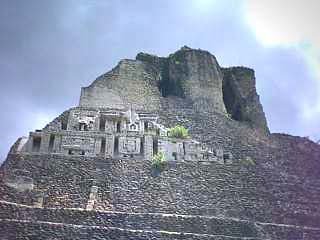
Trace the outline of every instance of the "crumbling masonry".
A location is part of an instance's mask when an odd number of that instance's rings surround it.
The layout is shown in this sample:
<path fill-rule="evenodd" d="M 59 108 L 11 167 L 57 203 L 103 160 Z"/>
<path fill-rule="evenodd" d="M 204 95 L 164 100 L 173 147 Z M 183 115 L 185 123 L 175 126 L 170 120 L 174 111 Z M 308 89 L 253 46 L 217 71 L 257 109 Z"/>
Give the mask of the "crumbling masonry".
<path fill-rule="evenodd" d="M 320 239 L 320 211 L 318 207 L 320 196 L 320 146 L 308 139 L 281 134 L 270 134 L 262 107 L 255 86 L 254 70 L 244 67 L 221 68 L 213 54 L 203 50 L 184 47 L 167 57 L 160 57 L 140 52 L 134 60 L 124 59 L 113 69 L 99 77 L 89 86 L 82 88 L 79 105 L 64 112 L 45 127 L 17 140 L 0 169 L 0 239 L 152 239 L 156 240 L 169 239 L 222 239 L 296 239 L 311 240 Z M 191 135 L 187 138 L 173 138 L 167 130 L 178 125 L 186 127 Z M 165 168 L 155 169 L 152 164 L 153 157 L 160 152 L 164 153 L 167 163 Z"/>

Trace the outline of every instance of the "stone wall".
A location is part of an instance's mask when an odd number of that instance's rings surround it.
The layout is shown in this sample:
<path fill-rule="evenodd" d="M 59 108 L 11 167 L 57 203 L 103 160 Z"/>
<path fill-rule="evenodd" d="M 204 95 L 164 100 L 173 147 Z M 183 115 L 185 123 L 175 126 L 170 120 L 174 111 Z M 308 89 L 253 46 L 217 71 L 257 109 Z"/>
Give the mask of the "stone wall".
<path fill-rule="evenodd" d="M 189 103 L 197 112 L 218 113 L 224 114 L 228 113 L 230 117 L 237 121 L 246 123 L 250 126 L 264 133 L 269 133 L 265 116 L 255 86 L 256 84 L 253 70 L 243 67 L 239 67 L 221 68 L 213 55 L 206 51 L 198 49 L 193 49 L 185 47 L 165 58 L 143 53 L 137 55 L 136 59 L 144 62 L 150 65 L 150 68 L 154 68 L 161 77 L 158 85 L 163 97 L 173 96 L 182 98 L 185 103 Z"/>
<path fill-rule="evenodd" d="M 320 196 L 318 187 L 320 183 L 318 180 L 301 179 L 296 175 L 289 175 L 284 178 L 283 173 L 269 169 L 261 163 L 252 166 L 241 162 L 228 165 L 224 165 L 213 162 L 170 162 L 165 171 L 159 172 L 152 168 L 150 162 L 144 160 L 124 159 L 105 159 L 82 157 L 70 157 L 54 155 L 30 155 L 21 160 L 19 164 L 7 164 L 2 167 L 6 172 L 11 172 L 15 169 L 20 168 L 30 172 L 35 185 L 33 191 L 44 194 L 43 207 L 79 207 L 85 209 L 88 203 L 92 186 L 98 186 L 97 197 L 94 208 L 100 210 L 108 210 L 130 212 L 149 212 L 205 215 L 238 218 L 257 221 L 299 225 L 318 226 L 316 219 L 320 219 L 320 213 L 316 203 Z M 5 200 L 20 203 L 25 202 L 17 196 L 7 195 L 8 189 L 4 189 L 1 183 L 2 196 L 6 195 Z M 16 154 L 9 157 L 11 163 L 17 163 Z"/>
<path fill-rule="evenodd" d="M 120 212 L 112 212 L 90 211 L 75 209 L 47 209 L 30 207 L 3 202 L 0 202 L 0 222 L 1 226 L 8 225 L 5 231 L 1 231 L 0 237 L 16 236 L 25 233 L 25 238 L 30 236 L 45 237 L 60 236 L 64 239 L 72 236 L 74 238 L 80 236 L 90 239 L 94 236 L 113 238 L 118 239 L 122 236 L 129 236 L 141 239 L 140 237 L 145 235 L 146 239 L 171 239 L 170 236 L 174 239 L 206 239 L 210 236 L 210 239 L 288 239 L 315 239 L 320 236 L 320 228 L 313 228 L 301 227 L 293 225 L 282 225 L 240 220 L 239 219 L 203 216 L 147 213 L 145 214 L 140 213 L 136 214 Z M 87 236 L 88 232 L 93 235 Z"/>
<path fill-rule="evenodd" d="M 320 196 L 319 164 L 320 154 L 319 145 L 307 139 L 281 134 L 269 134 L 263 111 L 256 93 L 253 70 L 242 68 L 221 69 L 214 57 L 206 51 L 183 48 L 166 59 L 140 53 L 135 60 L 124 60 L 113 70 L 97 79 L 91 86 L 82 89 L 80 104 L 86 112 L 102 113 L 108 107 L 120 109 L 129 108 L 146 111 L 142 114 L 144 120 L 148 121 L 148 113 L 153 112 L 149 119 L 156 119 L 158 113 L 160 123 L 167 127 L 173 127 L 179 124 L 188 128 L 192 138 L 217 151 L 217 155 L 223 158 L 223 152 L 232 152 L 234 158 L 232 164 L 222 164 L 204 159 L 192 152 L 195 156 L 181 161 L 169 161 L 163 170 L 153 168 L 150 160 L 153 154 L 153 139 L 157 133 L 141 136 L 140 143 L 121 138 L 124 148 L 119 149 L 122 154 L 114 154 L 113 145 L 124 132 L 118 133 L 116 137 L 100 130 L 109 125 L 105 114 L 106 124 L 100 124 L 98 118 L 90 130 L 75 134 L 70 129 L 75 125 L 67 123 L 70 116 L 77 108 L 65 112 L 42 130 L 31 133 L 31 137 L 44 137 L 36 152 L 30 152 L 32 141 L 18 140 L 0 169 L 0 200 L 41 207 L 46 209 L 22 207 L 5 204 L 0 206 L 1 226 L 5 226 L 6 231 L 0 234 L 1 239 L 63 239 L 70 236 L 74 239 L 103 239 L 106 235 L 110 239 L 288 239 L 319 239 L 320 211 L 318 207 Z M 96 139 L 79 146 L 90 145 L 95 154 L 86 156 L 70 156 L 61 154 L 59 147 L 63 136 L 68 136 L 63 145 L 80 145 L 69 142 L 70 138 Z M 126 148 L 133 149 L 138 153 L 134 158 L 128 158 Z M 51 144 L 51 133 L 57 133 L 56 140 Z M 78 208 L 78 210 L 62 209 L 58 210 L 49 208 Z M 74 222 L 74 218 L 83 221 L 88 225 Z M 21 154 L 22 149 L 28 149 L 27 153 Z M 192 229 L 192 233 L 179 233 Z M 106 214 L 100 211 L 113 211 Z M 101 154 L 103 144 L 105 153 Z"/>
<path fill-rule="evenodd" d="M 112 70 L 96 79 L 90 86 L 82 88 L 79 107 L 114 108 L 123 109 L 132 107 L 135 109 L 143 109 L 147 111 L 158 111 L 160 107 L 160 101 L 169 96 L 174 96 L 182 99 L 198 112 L 229 114 L 235 120 L 249 124 L 251 127 L 259 129 L 264 133 L 268 133 L 268 129 L 264 113 L 258 96 L 256 92 L 254 75 L 246 68 L 221 68 L 213 55 L 206 51 L 198 49 L 193 49 L 184 47 L 167 57 L 158 57 L 150 54 L 140 53 L 136 56 L 136 60 L 123 60 Z"/>
<path fill-rule="evenodd" d="M 129 60 L 122 60 L 113 70 L 98 78 L 88 87 L 82 88 L 79 107 L 84 107 L 109 108 L 127 109 L 131 107 L 134 109 L 143 109 L 147 111 L 155 111 L 159 109 L 160 93 L 157 87 L 157 83 L 159 76 L 143 63 L 139 61 Z"/>

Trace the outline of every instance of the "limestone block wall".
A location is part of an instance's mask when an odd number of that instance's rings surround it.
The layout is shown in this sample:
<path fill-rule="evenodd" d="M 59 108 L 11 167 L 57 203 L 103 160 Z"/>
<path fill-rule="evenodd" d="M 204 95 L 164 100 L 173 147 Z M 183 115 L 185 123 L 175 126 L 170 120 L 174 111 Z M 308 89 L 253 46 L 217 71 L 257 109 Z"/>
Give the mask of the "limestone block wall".
<path fill-rule="evenodd" d="M 85 129 L 82 130 L 91 131 L 95 131 L 99 130 L 99 114 L 98 110 L 90 110 L 78 109 L 74 109 L 70 111 L 68 122 L 68 126 L 67 130 L 75 131 L 79 131 L 80 129 L 79 123 L 85 125 Z"/>
<path fill-rule="evenodd" d="M 126 136 L 124 137 L 119 137 L 119 153 L 126 154 L 140 154 L 141 150 L 141 138 L 139 137 L 130 137 Z"/>
<path fill-rule="evenodd" d="M 114 157 L 114 151 L 115 137 L 112 135 L 107 135 L 106 140 L 106 147 L 105 152 L 106 156 L 112 157 L 113 155 Z"/>
<path fill-rule="evenodd" d="M 163 172 L 154 171 L 149 161 L 133 159 L 113 159 L 49 155 L 25 155 L 22 160 L 16 155 L 9 155 L 10 162 L 1 167 L 1 171 L 11 172 L 15 169 L 24 169 L 30 172 L 35 186 L 32 191 L 22 192 L 16 195 L 14 190 L 10 192 L 6 185 L 0 184 L 1 196 L 7 196 L 4 200 L 22 203 L 27 199 L 22 196 L 31 196 L 31 205 L 36 205 L 37 193 L 43 193 L 43 207 L 75 207 L 86 208 L 90 199 L 90 193 L 93 185 L 98 188 L 94 209 L 130 212 L 142 212 L 187 214 L 231 217 L 264 222 L 271 222 L 297 225 L 318 226 L 316 219 L 320 219 L 320 212 L 315 203 L 320 197 L 319 192 L 316 186 L 320 184 L 318 180 L 311 181 L 293 176 L 284 180 L 281 174 L 260 164 L 256 166 L 251 166 L 240 164 L 225 165 L 213 162 L 171 162 Z"/>
<path fill-rule="evenodd" d="M 150 161 L 152 158 L 154 153 L 153 150 L 153 136 L 151 135 L 145 135 L 144 138 L 144 159 Z"/>
<path fill-rule="evenodd" d="M 122 60 L 114 69 L 106 74 L 101 76 L 88 87 L 82 88 L 79 106 L 84 107 L 99 107 L 123 109 L 132 107 L 135 109 L 143 109 L 149 111 L 155 111 L 159 109 L 160 95 L 159 91 L 157 87 L 158 75 L 149 68 L 143 63 L 139 61 L 129 60 Z"/>
<path fill-rule="evenodd" d="M 28 139 L 30 138 L 26 137 L 21 137 L 17 139 L 17 140 L 12 146 L 9 152 L 9 154 L 19 154 L 19 153 L 27 151 L 28 145 Z"/>
<path fill-rule="evenodd" d="M 87 136 L 67 135 L 63 136 L 62 135 L 61 148 L 63 149 L 61 149 L 64 154 L 68 154 L 68 151 L 71 150 L 81 150 L 85 151 L 85 155 L 86 154 L 94 155 L 95 153 L 96 148 L 95 145 L 100 143 L 96 143 L 97 140 L 93 137 Z M 99 149 L 96 150 L 100 151 Z"/>
<path fill-rule="evenodd" d="M 75 238 L 79 236 L 85 237 L 93 239 L 93 236 L 111 239 L 118 239 L 124 235 L 128 238 L 128 234 L 134 238 L 144 239 L 143 234 L 146 234 L 146 239 L 189 239 L 187 238 L 196 239 L 215 239 L 286 239 L 317 239 L 320 235 L 320 229 L 303 227 L 292 225 L 285 226 L 276 224 L 266 224 L 258 222 L 237 220 L 237 219 L 185 215 L 163 214 L 148 213 L 146 214 L 136 214 L 116 212 L 101 212 L 83 211 L 76 209 L 52 209 L 34 208 L 2 202 L 0 202 L 0 224 L 8 227 L 0 233 L 0 237 L 17 236 L 21 231 L 12 231 L 16 229 L 22 230 L 29 237 L 35 235 L 45 237 L 51 236 L 48 232 L 54 233 L 57 238 L 57 232 L 54 226 L 61 225 L 62 237 L 71 237 Z M 118 230 L 113 233 L 111 229 L 126 229 L 126 233 L 122 232 Z M 80 230 L 76 230 L 80 225 L 84 228 Z M 168 235 L 161 235 L 166 231 Z M 162 230 L 162 234 L 158 233 Z"/>

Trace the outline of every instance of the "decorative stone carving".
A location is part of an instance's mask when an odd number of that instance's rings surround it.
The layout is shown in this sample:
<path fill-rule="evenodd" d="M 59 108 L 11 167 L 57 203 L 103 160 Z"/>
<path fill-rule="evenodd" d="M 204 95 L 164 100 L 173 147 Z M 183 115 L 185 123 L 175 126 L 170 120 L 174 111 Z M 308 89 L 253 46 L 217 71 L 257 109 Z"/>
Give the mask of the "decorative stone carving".
<path fill-rule="evenodd" d="M 141 139 L 140 138 L 130 137 L 120 137 L 119 140 L 119 153 L 128 154 L 139 154 L 140 152 Z"/>
<path fill-rule="evenodd" d="M 223 149 L 216 149 L 216 154 L 217 160 L 218 162 L 223 164 L 224 162 L 224 160 L 223 155 L 224 157 Z"/>
<path fill-rule="evenodd" d="M 149 161 L 151 160 L 154 153 L 153 148 L 153 137 L 149 135 L 146 135 L 144 138 L 144 159 Z"/>
<path fill-rule="evenodd" d="M 127 125 L 127 131 L 139 132 L 138 131 L 140 130 L 140 126 L 139 123 L 131 123 Z"/>
<path fill-rule="evenodd" d="M 67 123 L 67 131 L 56 132 L 52 131 L 38 131 L 31 133 L 25 148 L 27 152 L 36 153 L 46 153 L 45 152 L 70 155 L 82 155 L 97 156 L 111 158 L 115 156 L 122 157 L 126 157 L 134 155 L 143 155 L 144 159 L 151 160 L 153 155 L 161 151 L 165 154 L 167 160 L 172 161 L 200 161 L 217 162 L 223 164 L 228 164 L 232 163 L 232 155 L 225 154 L 222 149 L 214 150 L 197 141 L 190 139 L 174 139 L 167 136 L 168 129 L 157 122 L 158 117 L 156 114 L 144 112 L 139 113 L 132 109 L 124 110 L 111 109 L 100 111 L 81 109 L 78 108 L 71 110 Z M 143 144 L 140 143 L 143 139 Z"/>
<path fill-rule="evenodd" d="M 125 116 L 129 121 L 131 123 L 139 122 L 140 120 L 139 116 L 136 112 L 136 111 L 130 108 L 126 113 L 125 111 Z"/>
<path fill-rule="evenodd" d="M 107 121 L 106 119 L 105 130 L 107 133 L 113 133 L 115 130 L 115 126 L 113 125 L 115 125 L 113 121 L 108 119 Z"/>
<path fill-rule="evenodd" d="M 97 129 L 98 127 L 98 116 L 99 116 L 97 111 L 81 110 L 74 110 L 70 115 L 69 119 L 68 130 L 79 131 L 92 131 Z"/>
<path fill-rule="evenodd" d="M 66 154 L 77 155 L 82 155 L 93 154 L 95 149 L 95 139 L 91 137 L 73 136 L 63 136 L 62 138 L 62 142 L 61 144 L 63 149 Z"/>

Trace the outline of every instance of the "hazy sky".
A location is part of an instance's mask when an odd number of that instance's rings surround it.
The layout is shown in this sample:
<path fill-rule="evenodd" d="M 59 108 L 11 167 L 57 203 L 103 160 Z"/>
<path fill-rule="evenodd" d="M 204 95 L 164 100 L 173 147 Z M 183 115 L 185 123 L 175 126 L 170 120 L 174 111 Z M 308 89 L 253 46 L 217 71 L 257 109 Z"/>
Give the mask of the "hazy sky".
<path fill-rule="evenodd" d="M 2 110 L 0 121 L 1 129 L 0 161 L 4 159 L 10 147 L 19 136 L 28 135 L 30 131 L 41 128 L 55 117 L 65 110 L 78 104 L 80 87 L 89 85 L 97 76 L 110 70 L 121 58 L 134 58 L 137 53 L 142 51 L 165 56 L 185 45 L 208 50 L 215 55 L 222 66 L 244 65 L 255 69 L 258 92 L 272 132 L 282 132 L 320 139 L 320 33 L 317 25 L 320 21 L 318 12 L 320 4 L 318 0 L 162 0 L 155 1 L 143 0 L 0 0 L 0 75 L 1 83 L 0 106 Z"/>

